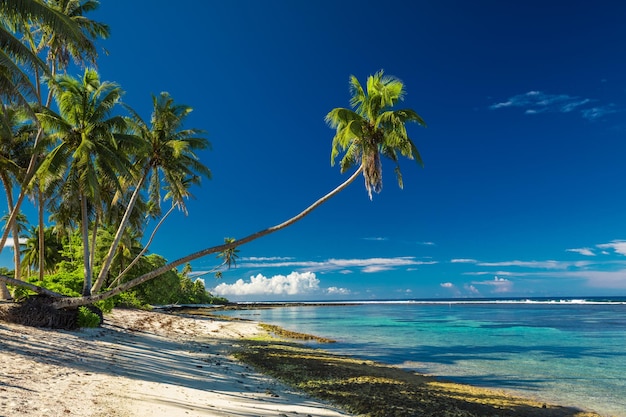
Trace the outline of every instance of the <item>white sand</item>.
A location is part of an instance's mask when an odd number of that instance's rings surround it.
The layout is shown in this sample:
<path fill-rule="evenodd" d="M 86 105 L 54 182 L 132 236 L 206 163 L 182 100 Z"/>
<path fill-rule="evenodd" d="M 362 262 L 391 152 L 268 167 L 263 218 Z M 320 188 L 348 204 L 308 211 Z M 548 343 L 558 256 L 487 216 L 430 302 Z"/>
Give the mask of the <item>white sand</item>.
<path fill-rule="evenodd" d="M 45 416 L 151 417 L 238 416 L 242 417 L 271 416 L 293 417 L 320 416 L 348 416 L 325 403 L 298 393 L 234 360 L 229 354 L 239 339 L 263 332 L 253 322 L 229 322 L 200 318 L 185 318 L 160 313 L 131 310 L 116 310 L 105 317 L 104 327 L 73 332 L 39 329 L 0 322 L 0 417 Z"/>

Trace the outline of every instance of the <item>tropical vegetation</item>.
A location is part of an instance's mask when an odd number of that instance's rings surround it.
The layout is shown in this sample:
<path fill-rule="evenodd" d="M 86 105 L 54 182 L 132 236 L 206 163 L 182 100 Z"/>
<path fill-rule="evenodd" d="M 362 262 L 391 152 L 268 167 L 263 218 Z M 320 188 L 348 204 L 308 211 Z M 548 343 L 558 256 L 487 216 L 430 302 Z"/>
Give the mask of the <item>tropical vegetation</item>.
<path fill-rule="evenodd" d="M 200 279 L 192 275 L 189 262 L 214 253 L 221 261 L 212 272 L 219 278 L 223 269 L 235 266 L 241 245 L 282 229 L 298 221 L 363 175 L 368 196 L 382 189 L 382 156 L 395 163 L 398 183 L 402 188 L 399 155 L 423 162 L 405 127 L 408 122 L 426 125 L 419 115 L 411 109 L 393 109 L 405 94 L 403 82 L 380 71 L 368 78 L 364 89 L 355 76 L 350 77 L 351 108 L 335 108 L 325 118 L 336 133 L 332 143 L 331 164 L 342 154 L 340 171 L 355 170 L 348 179 L 299 214 L 279 224 L 241 238 L 225 238 L 223 242 L 170 262 L 147 251 L 159 228 L 173 210 L 185 211 L 192 187 L 211 177 L 211 170 L 200 161 L 199 152 L 210 147 L 204 130 L 183 126 L 193 108 L 176 102 L 167 92 L 153 95 L 151 116 L 147 119 L 122 100 L 125 92 L 117 83 L 102 80 L 95 68 L 98 40 L 109 36 L 108 25 L 91 20 L 87 14 L 99 7 L 97 0 L 0 0 L 0 177 L 8 206 L 0 241 L 0 252 L 12 233 L 14 256 L 14 270 L 0 270 L 0 291 L 11 287 L 16 300 L 35 294 L 46 296 L 55 310 L 68 309 L 79 311 L 85 321 L 91 323 L 91 314 L 80 306 L 108 308 L 115 304 L 130 305 L 227 302 L 209 295 Z M 20 210 L 25 197 L 38 208 L 38 219 L 30 224 Z M 150 232 L 148 224 L 157 224 Z"/>

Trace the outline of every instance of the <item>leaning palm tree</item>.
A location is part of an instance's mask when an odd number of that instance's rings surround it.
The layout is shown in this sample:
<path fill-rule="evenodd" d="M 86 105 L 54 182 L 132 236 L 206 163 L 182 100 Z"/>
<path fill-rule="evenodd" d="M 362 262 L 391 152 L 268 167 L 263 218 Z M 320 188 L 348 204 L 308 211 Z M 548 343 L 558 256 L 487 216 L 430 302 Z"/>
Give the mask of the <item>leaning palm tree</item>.
<path fill-rule="evenodd" d="M 118 151 L 124 136 L 118 133 L 125 130 L 126 124 L 122 116 L 111 116 L 111 112 L 120 99 L 122 91 L 116 84 L 100 81 L 98 74 L 93 70 L 87 69 L 81 79 L 63 75 L 51 80 L 51 85 L 59 110 L 58 114 L 45 107 L 38 113 L 39 120 L 51 135 L 59 141 L 59 145 L 50 151 L 39 168 L 40 172 L 56 173 L 61 168 L 67 168 L 64 175 L 66 192 L 70 189 L 80 204 L 80 224 L 83 243 L 84 267 L 84 295 L 91 294 L 92 278 L 92 269 L 89 240 L 90 214 L 97 213 L 100 207 L 100 183 L 103 179 L 116 185 L 120 176 L 130 175 L 130 162 L 127 156 Z"/>
<path fill-rule="evenodd" d="M 390 77 L 384 77 L 382 71 L 368 78 L 368 88 L 362 100 L 353 98 L 354 120 L 372 120 L 373 124 L 366 127 L 363 121 L 360 125 L 373 132 L 375 138 L 370 138 L 355 126 L 355 130 L 346 130 L 343 124 L 333 124 L 333 113 L 342 109 L 333 109 L 326 118 L 330 125 L 337 129 L 337 134 L 343 139 L 335 143 L 346 145 L 332 147 L 341 150 L 346 150 L 346 165 L 348 160 L 359 161 L 358 169 L 340 185 L 295 216 L 284 222 L 236 240 L 227 240 L 224 244 L 204 249 L 174 261 L 104 292 L 91 296 L 64 298 L 43 288 L 31 286 L 29 288 L 40 293 L 57 297 L 52 305 L 56 308 L 75 307 L 89 304 L 112 297 L 156 277 L 165 272 L 194 260 L 213 253 L 225 253 L 232 249 L 285 228 L 300 220 L 351 184 L 365 170 L 364 166 L 372 156 L 372 152 L 379 152 L 397 162 L 397 153 L 414 158 L 421 162 L 417 150 L 408 136 L 404 123 L 412 121 L 425 125 L 422 119 L 411 109 L 388 113 L 392 105 L 402 98 L 404 91 L 403 84 L 397 79 Z M 382 117 L 367 119 L 359 114 L 368 108 L 373 116 L 376 109 Z M 364 145 L 364 140 L 375 141 L 378 145 L 377 151 L 371 144 Z M 9 278 L 0 276 L 0 280 L 13 283 Z M 352 88 L 356 79 L 352 76 L 351 83 Z M 355 142 L 354 148 L 348 145 Z M 368 183 L 372 186 L 376 181 Z M 336 155 L 333 150 L 333 160 Z"/>
<path fill-rule="evenodd" d="M 415 145 L 408 135 L 405 126 L 407 122 L 415 122 L 422 126 L 426 126 L 424 120 L 414 111 L 410 109 L 393 110 L 392 108 L 398 101 L 402 100 L 405 93 L 403 84 L 397 77 L 385 76 L 382 70 L 367 79 L 366 91 L 355 76 L 349 77 L 352 96 L 351 103 L 354 110 L 343 108 L 334 108 L 326 117 L 326 121 L 332 128 L 336 128 L 336 134 L 332 142 L 331 162 L 334 166 L 336 158 L 341 152 L 345 153 L 339 165 L 342 173 L 356 165 L 362 168 L 368 195 L 372 200 L 372 191 L 378 193 L 382 190 L 382 171 L 381 154 L 390 159 L 396 164 L 395 170 L 399 187 L 403 187 L 402 177 L 398 162 L 398 154 L 417 161 L 421 165 L 422 159 Z"/>
<path fill-rule="evenodd" d="M 91 292 L 96 292 L 100 290 L 108 274 L 112 260 L 144 184 L 148 182 L 149 198 L 151 210 L 149 214 L 156 217 L 161 215 L 162 187 L 167 187 L 169 199 L 185 212 L 185 200 L 189 195 L 188 187 L 198 182 L 202 176 L 210 178 L 212 172 L 197 158 L 196 151 L 208 148 L 210 143 L 202 136 L 205 132 L 198 129 L 183 129 L 183 123 L 192 110 L 189 106 L 175 103 L 172 97 L 163 91 L 160 95 L 152 97 L 153 107 L 150 123 L 146 123 L 136 112 L 128 108 L 132 116 L 130 125 L 143 144 L 142 151 L 135 162 L 135 166 L 141 168 L 141 175 L 127 206 L 126 211 L 119 225 L 116 235 Z"/>

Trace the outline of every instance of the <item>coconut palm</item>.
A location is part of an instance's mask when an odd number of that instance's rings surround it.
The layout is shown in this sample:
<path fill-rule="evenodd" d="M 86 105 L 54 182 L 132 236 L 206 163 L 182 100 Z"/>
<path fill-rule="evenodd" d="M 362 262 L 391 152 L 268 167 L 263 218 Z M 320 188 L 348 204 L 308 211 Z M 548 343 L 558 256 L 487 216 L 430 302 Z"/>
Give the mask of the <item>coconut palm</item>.
<path fill-rule="evenodd" d="M 4 69 L 0 73 L 0 95 L 4 96 L 17 97 L 22 103 L 26 102 L 24 94 L 31 95 L 35 93 L 35 87 L 31 82 L 23 65 L 31 69 L 37 68 L 46 71 L 43 61 L 16 37 L 16 33 L 26 33 L 26 26 L 35 22 L 39 22 L 49 27 L 53 32 L 66 39 L 71 39 L 77 46 L 86 44 L 87 40 L 76 24 L 67 17 L 40 1 L 36 0 L 0 0 L 0 67 Z"/>
<path fill-rule="evenodd" d="M 97 38 L 106 39 L 109 35 L 109 29 L 107 25 L 89 19 L 85 14 L 98 8 L 100 3 L 95 0 L 47 0 L 46 4 L 54 10 L 65 16 L 77 26 L 79 31 L 83 34 L 83 41 L 79 42 L 62 32 L 57 31 L 50 25 L 43 22 L 36 22 L 28 28 L 24 35 L 32 51 L 40 55 L 45 52 L 49 71 L 52 77 L 60 71 L 65 72 L 71 59 L 78 64 L 95 63 L 98 54 L 94 42 Z M 43 216 L 44 208 L 47 199 L 51 197 L 55 187 L 56 176 L 47 175 L 43 178 L 37 178 L 32 186 L 34 195 L 36 197 L 39 214 L 39 243 L 40 264 L 44 262 L 43 257 L 45 240 L 43 234 L 45 230 Z M 48 89 L 48 95 L 44 104 L 38 74 L 36 73 L 37 100 L 40 105 L 50 106 L 52 96 L 52 89 Z M 43 280 L 44 267 L 39 265 L 40 280 Z"/>
<path fill-rule="evenodd" d="M 189 106 L 175 103 L 172 97 L 164 91 L 160 95 L 152 97 L 153 107 L 150 123 L 146 123 L 136 112 L 128 108 L 133 117 L 130 123 L 135 133 L 143 142 L 143 148 L 135 163 L 135 167 L 140 167 L 142 174 L 128 203 L 125 215 L 120 223 L 116 236 L 91 292 L 96 292 L 100 290 L 107 276 L 113 257 L 144 184 L 148 183 L 150 210 L 149 214 L 155 217 L 161 216 L 162 188 L 168 189 L 168 198 L 185 212 L 185 199 L 190 196 L 189 187 L 198 183 L 202 176 L 210 178 L 212 172 L 197 158 L 196 151 L 208 148 L 210 143 L 202 136 L 205 132 L 198 129 L 183 129 L 183 123 L 192 110 Z"/>
<path fill-rule="evenodd" d="M 98 55 L 94 40 L 108 38 L 110 31 L 107 25 L 88 18 L 84 15 L 99 8 L 100 3 L 96 0 L 47 0 L 47 5 L 67 17 L 75 24 L 84 36 L 84 42 L 78 42 L 64 33 L 55 30 L 48 25 L 42 27 L 42 42 L 48 47 L 47 60 L 53 71 L 66 69 L 71 59 L 78 64 L 95 63 Z"/>
<path fill-rule="evenodd" d="M 84 296 L 91 293 L 92 276 L 91 250 L 89 243 L 89 220 L 100 211 L 100 182 L 104 181 L 119 184 L 119 177 L 130 175 L 130 160 L 118 150 L 126 137 L 121 134 L 127 126 L 122 116 L 111 116 L 111 112 L 120 99 L 122 91 L 115 83 L 101 82 L 95 70 L 87 69 L 81 79 L 63 75 L 51 80 L 51 87 L 59 110 L 58 114 L 47 108 L 42 108 L 38 115 L 41 124 L 49 131 L 51 136 L 59 141 L 59 145 L 50 151 L 42 163 L 39 172 L 57 173 L 61 167 L 66 167 L 64 188 L 66 193 L 73 193 L 80 206 L 80 224 L 83 243 L 85 285 L 83 291 Z M 95 236 L 97 221 L 92 231 Z"/>
<path fill-rule="evenodd" d="M 34 141 L 35 128 L 26 117 L 25 112 L 20 107 L 0 104 L 0 181 L 4 187 L 9 214 L 3 219 L 7 222 L 10 218 L 10 214 L 14 209 L 13 190 L 15 184 L 19 184 L 23 177 L 31 154 Z M 21 258 L 19 241 L 20 227 L 23 215 L 17 211 L 17 215 L 11 225 L 13 238 L 15 278 L 19 280 L 21 268 L 20 264 Z"/>
<path fill-rule="evenodd" d="M 45 245 L 39 245 L 39 238 L 41 235 L 38 230 L 38 226 L 32 226 L 26 239 L 23 263 L 23 271 L 30 275 L 33 271 L 38 270 L 43 267 L 44 273 L 53 273 L 56 267 L 63 259 L 63 244 L 54 228 L 50 227 L 45 228 L 43 235 L 45 240 Z M 45 251 L 42 255 L 39 252 L 41 246 L 45 247 Z M 42 256 L 44 260 L 43 264 L 39 261 Z"/>
<path fill-rule="evenodd" d="M 0 97 L 6 100 L 17 100 L 27 111 L 32 112 L 26 100 L 30 97 L 36 97 L 41 105 L 41 94 L 39 81 L 41 73 L 50 74 L 45 64 L 37 55 L 37 51 L 32 49 L 25 45 L 17 38 L 15 34 L 29 35 L 32 27 L 37 25 L 48 28 L 48 32 L 56 34 L 57 38 L 62 38 L 73 44 L 76 49 L 89 47 L 89 41 L 81 29 L 70 18 L 48 6 L 39 0 L 0 0 Z M 12 212 L 0 240 L 0 254 L 3 248 L 13 223 L 26 194 L 26 187 L 37 167 L 37 153 L 31 152 L 31 157 L 26 171 L 23 177 L 23 182 Z M 35 140 L 34 146 L 38 145 L 43 133 L 41 129 Z M 28 73 L 35 73 L 35 85 L 29 78 Z"/>
<path fill-rule="evenodd" d="M 416 147 L 408 135 L 405 126 L 406 122 L 415 122 L 422 126 L 426 126 L 424 120 L 414 111 L 410 109 L 392 110 L 393 106 L 404 97 L 405 92 L 403 83 L 397 77 L 385 76 L 382 70 L 368 77 L 365 91 L 355 76 L 350 76 L 351 102 L 352 110 L 345 108 L 334 108 L 326 117 L 326 121 L 332 128 L 336 128 L 336 134 L 333 139 L 330 163 L 334 165 L 337 156 L 342 152 L 346 152 L 340 162 L 340 168 L 342 173 L 359 164 L 363 169 L 363 174 L 368 195 L 372 200 L 372 191 L 378 193 L 382 190 L 382 173 L 381 154 L 390 159 L 396 164 L 395 170 L 399 187 L 403 187 L 402 177 L 398 161 L 398 154 L 417 161 L 421 166 L 422 160 Z"/>

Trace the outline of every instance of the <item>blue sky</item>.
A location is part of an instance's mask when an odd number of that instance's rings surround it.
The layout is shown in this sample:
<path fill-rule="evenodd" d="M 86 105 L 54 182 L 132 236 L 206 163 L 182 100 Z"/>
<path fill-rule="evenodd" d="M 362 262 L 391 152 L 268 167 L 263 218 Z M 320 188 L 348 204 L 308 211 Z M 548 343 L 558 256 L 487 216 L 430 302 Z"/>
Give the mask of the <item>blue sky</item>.
<path fill-rule="evenodd" d="M 241 247 L 238 268 L 225 272 L 222 281 L 203 276 L 209 289 L 232 300 L 368 299 L 462 297 L 626 295 L 626 139 L 626 56 L 624 52 L 626 5 L 621 2 L 538 1 L 516 2 L 486 1 L 391 2 L 345 1 L 201 1 L 106 1 L 91 17 L 111 25 L 111 38 L 100 43 L 109 53 L 98 60 L 102 79 L 118 82 L 126 92 L 124 101 L 148 118 L 151 94 L 167 90 L 177 101 L 194 107 L 187 126 L 206 129 L 214 149 L 200 154 L 215 176 L 195 190 L 187 218 L 180 213 L 167 220 L 150 249 L 171 260 L 222 242 L 224 237 L 243 237 L 293 216 L 347 178 L 329 164 L 332 133 L 323 118 L 333 107 L 349 107 L 348 75 L 353 74 L 363 81 L 380 68 L 404 81 L 408 92 L 402 105 L 416 110 L 428 123 L 427 129 L 411 126 L 408 132 L 424 157 L 424 169 L 409 160 L 401 161 L 405 189 L 398 190 L 391 165 L 384 164 L 384 190 L 370 202 L 361 179 L 293 227 Z M 211 270 L 219 261 L 213 255 L 192 263 L 195 272 Z M 0 256 L 0 265 L 10 266 L 10 250 Z"/>

